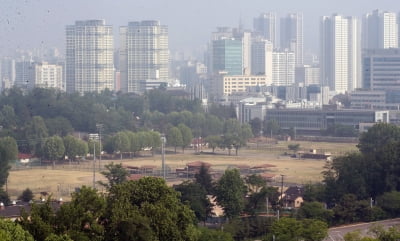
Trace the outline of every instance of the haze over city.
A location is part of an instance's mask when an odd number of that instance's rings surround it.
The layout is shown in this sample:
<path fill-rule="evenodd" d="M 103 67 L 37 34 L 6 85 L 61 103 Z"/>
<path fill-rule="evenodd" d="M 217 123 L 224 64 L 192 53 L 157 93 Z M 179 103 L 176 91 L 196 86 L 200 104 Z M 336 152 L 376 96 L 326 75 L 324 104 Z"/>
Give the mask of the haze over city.
<path fill-rule="evenodd" d="M 276 12 L 279 17 L 294 12 L 302 12 L 304 16 L 304 40 L 305 50 L 318 54 L 319 17 L 326 15 L 330 16 L 335 13 L 360 17 L 364 14 L 373 10 L 378 9 L 396 12 L 399 11 L 398 1 L 394 0 L 370 1 L 347 1 L 343 0 L 331 1 L 308 0 L 304 1 L 265 1 L 261 0 L 241 1 L 230 1 L 226 0 L 212 1 L 208 0 L 202 1 L 193 1 L 175 0 L 171 1 L 151 0 L 144 0 L 130 1 L 126 0 L 114 1 L 104 1 L 88 0 L 84 1 L 72 0 L 68 1 L 40 0 L 3 0 L 0 6 L 0 53 L 4 55 L 11 53 L 16 49 L 26 49 L 58 47 L 63 54 L 65 47 L 65 26 L 72 24 L 77 20 L 96 19 L 104 19 L 106 23 L 113 26 L 113 31 L 116 38 L 115 47 L 119 47 L 118 34 L 118 27 L 125 25 L 130 21 L 151 20 L 158 20 L 169 28 L 169 45 L 172 52 L 181 51 L 188 55 L 194 55 L 200 58 L 212 32 L 219 26 L 237 27 L 240 21 L 245 29 L 253 29 L 253 18 L 264 12 Z"/>

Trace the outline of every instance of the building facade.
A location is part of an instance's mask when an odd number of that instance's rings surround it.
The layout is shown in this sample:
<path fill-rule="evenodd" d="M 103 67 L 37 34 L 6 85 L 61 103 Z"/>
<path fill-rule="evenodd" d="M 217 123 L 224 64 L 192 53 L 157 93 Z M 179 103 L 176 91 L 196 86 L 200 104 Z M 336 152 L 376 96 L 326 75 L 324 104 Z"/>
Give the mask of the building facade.
<path fill-rule="evenodd" d="M 313 109 L 267 109 L 266 121 L 275 120 L 282 129 L 289 129 L 294 128 L 299 133 L 311 133 L 315 134 L 320 133 L 321 130 L 325 130 L 330 126 L 340 125 L 347 126 L 351 126 L 355 129 L 359 129 L 360 123 L 373 123 L 382 122 L 389 123 L 389 111 L 361 110 L 335 110 Z"/>
<path fill-rule="evenodd" d="M 122 92 L 135 92 L 139 93 L 144 91 L 140 83 L 145 83 L 146 81 L 165 82 L 169 79 L 169 58 L 168 35 L 168 27 L 165 25 L 161 25 L 159 21 L 142 21 L 140 22 L 131 22 L 126 26 L 120 28 L 121 47 L 120 52 L 121 88 Z"/>
<path fill-rule="evenodd" d="M 218 74 L 220 72 L 226 72 L 227 75 L 243 75 L 243 54 L 242 56 L 243 48 L 242 41 L 234 38 L 230 38 L 226 39 L 212 40 L 212 70 L 214 74 Z"/>
<path fill-rule="evenodd" d="M 303 22 L 303 13 L 292 13 L 281 19 L 280 24 L 280 50 L 288 49 L 294 52 L 296 61 L 295 60 L 296 67 L 301 67 L 304 63 L 304 45 Z"/>
<path fill-rule="evenodd" d="M 270 78 L 272 79 L 272 60 L 273 46 L 271 42 L 267 40 L 262 39 L 258 39 L 258 40 L 253 41 L 251 46 L 252 50 L 251 57 L 251 74 L 254 75 L 265 75 Z"/>
<path fill-rule="evenodd" d="M 276 13 L 270 12 L 266 13 L 263 13 L 259 15 L 261 16 L 254 18 L 253 23 L 254 32 L 255 32 L 260 35 L 265 39 L 271 42 L 275 48 L 277 47 L 278 43 L 277 38 Z"/>
<path fill-rule="evenodd" d="M 291 85 L 295 83 L 295 56 L 294 52 L 289 52 L 287 49 L 286 51 L 278 52 L 273 52 L 272 55 L 272 83 L 273 85 L 282 86 L 287 86 Z"/>
<path fill-rule="evenodd" d="M 113 42 L 113 31 L 112 26 L 106 25 L 104 20 L 85 20 L 83 21 L 76 21 L 74 25 L 70 25 L 66 27 L 66 91 L 70 93 L 76 92 L 83 94 L 86 92 L 100 92 L 106 89 L 114 90 L 114 68 L 113 53 L 114 49 Z"/>
<path fill-rule="evenodd" d="M 226 75 L 228 76 L 223 76 L 222 80 L 223 86 L 222 85 L 223 95 L 229 95 L 235 92 L 246 92 L 246 89 L 250 87 L 257 86 L 270 86 L 272 82 L 271 83 L 271 79 L 267 76 L 261 75 L 250 76 L 244 75 L 232 76 Z"/>
<path fill-rule="evenodd" d="M 34 83 L 35 87 L 44 88 L 51 88 L 61 90 L 65 90 L 63 80 L 63 69 L 61 65 L 51 64 L 50 64 L 46 62 L 41 62 L 43 63 L 35 63 L 34 68 Z"/>
<path fill-rule="evenodd" d="M 346 17 L 338 15 L 334 15 L 330 17 L 326 16 L 321 18 L 320 33 L 320 60 L 321 82 L 323 86 L 329 86 L 331 91 L 335 91 L 338 93 L 344 93 L 360 87 L 360 73 L 361 69 L 360 34 L 359 21 L 354 17 Z"/>
<path fill-rule="evenodd" d="M 371 13 L 366 14 L 363 19 L 363 49 L 398 48 L 398 26 L 396 13 L 376 10 Z"/>
<path fill-rule="evenodd" d="M 363 54 L 362 63 L 362 74 L 363 88 L 373 90 L 383 90 L 387 91 L 400 90 L 400 49 L 375 49 L 373 50 L 365 50 Z"/>

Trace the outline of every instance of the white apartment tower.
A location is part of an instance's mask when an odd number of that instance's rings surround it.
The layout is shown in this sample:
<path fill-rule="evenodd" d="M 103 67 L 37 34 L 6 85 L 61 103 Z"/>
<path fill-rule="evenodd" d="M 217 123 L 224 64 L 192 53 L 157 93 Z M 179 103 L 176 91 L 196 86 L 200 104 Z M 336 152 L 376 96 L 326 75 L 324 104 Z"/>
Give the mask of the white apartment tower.
<path fill-rule="evenodd" d="M 34 65 L 34 73 L 35 77 L 34 83 L 35 81 L 35 87 L 46 88 L 51 88 L 60 90 L 64 90 L 63 82 L 63 78 L 62 67 L 61 65 L 51 64 L 50 64 L 46 62 L 41 62 L 43 63 L 38 63 Z"/>
<path fill-rule="evenodd" d="M 76 92 L 83 94 L 86 92 L 100 92 L 106 89 L 114 90 L 114 74 L 113 51 L 114 51 L 112 26 L 106 25 L 104 20 L 85 20 L 83 21 L 76 21 L 74 25 L 70 25 L 66 27 L 66 89 L 68 93 Z"/>
<path fill-rule="evenodd" d="M 376 10 L 371 13 L 366 14 L 363 19 L 363 48 L 368 49 L 398 48 L 398 41 L 399 37 L 398 32 L 399 31 L 398 26 L 396 13 Z"/>
<path fill-rule="evenodd" d="M 120 27 L 121 44 L 120 55 L 121 83 L 121 90 L 124 92 L 132 92 L 139 93 L 143 91 L 142 83 L 145 85 L 146 81 L 153 80 L 151 81 L 157 80 L 164 81 L 168 80 L 169 74 L 169 60 L 168 37 L 168 29 L 166 25 L 161 25 L 159 21 L 142 21 L 140 22 L 131 22 L 126 26 Z"/>
<path fill-rule="evenodd" d="M 272 84 L 278 86 L 287 86 L 291 85 L 295 83 L 295 56 L 294 52 L 291 52 L 287 50 L 285 51 L 277 52 L 273 52 L 272 55 Z"/>
<path fill-rule="evenodd" d="M 303 66 L 304 60 L 304 45 L 303 22 L 303 13 L 291 13 L 285 17 L 281 18 L 280 25 L 280 47 L 282 50 L 287 49 L 295 53 L 296 63 L 296 67 L 300 67 Z"/>
<path fill-rule="evenodd" d="M 342 93 L 353 90 L 358 87 L 360 87 L 360 78 L 361 66 L 360 62 L 361 58 L 360 51 L 360 36 L 359 25 L 357 19 L 353 17 L 346 17 L 338 15 L 334 15 L 330 17 L 326 16 L 321 18 L 320 31 L 320 50 L 321 84 L 324 86 L 329 86 L 330 90 Z"/>
<path fill-rule="evenodd" d="M 259 34 L 267 40 L 268 40 L 272 43 L 274 47 L 277 47 L 277 37 L 276 30 L 277 32 L 276 21 L 276 13 L 270 12 L 266 13 L 262 13 L 259 17 L 253 19 L 253 27 L 255 32 Z"/>

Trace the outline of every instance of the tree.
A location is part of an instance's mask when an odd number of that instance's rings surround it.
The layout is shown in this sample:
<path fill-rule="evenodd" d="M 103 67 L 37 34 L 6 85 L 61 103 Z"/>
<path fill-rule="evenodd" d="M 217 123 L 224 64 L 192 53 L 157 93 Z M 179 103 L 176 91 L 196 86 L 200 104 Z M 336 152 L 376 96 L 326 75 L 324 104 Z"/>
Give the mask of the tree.
<path fill-rule="evenodd" d="M 50 235 L 56 232 L 55 228 L 56 226 L 56 219 L 54 211 L 50 204 L 50 198 L 44 203 L 32 203 L 30 213 L 28 213 L 22 208 L 21 214 L 21 218 L 16 221 L 20 225 L 33 236 L 34 240 L 44 240 Z"/>
<path fill-rule="evenodd" d="M 199 184 L 200 186 L 204 188 L 207 194 L 213 194 L 214 188 L 213 181 L 212 183 L 212 178 L 210 174 L 209 169 L 206 165 L 202 164 L 198 173 L 195 174 L 195 182 Z"/>
<path fill-rule="evenodd" d="M 6 154 L 6 160 L 10 161 L 8 162 L 16 160 L 18 155 L 18 148 L 16 140 L 12 137 L 7 136 L 7 137 L 0 138 L 0 147 L 1 147 L 5 150 Z"/>
<path fill-rule="evenodd" d="M 266 206 L 265 205 L 265 201 L 268 197 L 268 202 L 272 204 L 277 203 L 279 195 L 277 188 L 273 187 L 268 187 L 264 178 L 259 175 L 253 174 L 245 178 L 245 182 L 248 189 L 247 196 L 246 211 L 252 215 L 256 214 L 257 211 L 264 210 Z"/>
<path fill-rule="evenodd" d="M 115 164 L 113 163 L 105 165 L 106 170 L 101 172 L 101 174 L 105 176 L 109 183 L 105 183 L 101 181 L 99 181 L 99 185 L 100 184 L 108 189 L 112 188 L 115 185 L 120 184 L 126 181 L 129 175 L 129 172 L 121 165 L 123 164 Z"/>
<path fill-rule="evenodd" d="M 357 146 L 362 153 L 368 155 L 375 154 L 380 154 L 380 150 L 385 147 L 388 143 L 400 141 L 400 128 L 392 124 L 382 123 L 377 123 L 366 132 L 362 133 L 359 140 L 359 144 Z"/>
<path fill-rule="evenodd" d="M 9 173 L 10 165 L 10 161 L 15 160 L 17 157 L 18 152 L 17 147 L 16 140 L 11 137 L 5 137 L 0 139 L 0 187 L 2 187 L 7 181 Z"/>
<path fill-rule="evenodd" d="M 299 149 L 300 148 L 300 144 L 289 144 L 288 147 L 289 150 L 293 151 L 293 154 L 297 154 L 296 153 Z"/>
<path fill-rule="evenodd" d="M 122 153 L 125 152 L 129 152 L 130 148 L 130 143 L 128 135 L 124 132 L 118 132 L 113 138 L 113 146 L 114 152 L 119 152 L 122 160 Z"/>
<path fill-rule="evenodd" d="M 329 223 L 331 222 L 334 214 L 332 210 L 326 209 L 322 203 L 318 202 L 303 202 L 301 207 L 298 209 L 297 216 L 300 219 L 312 219 L 324 221 L 324 222 Z"/>
<path fill-rule="evenodd" d="M 249 124 L 250 124 L 253 135 L 257 137 L 261 135 L 262 133 L 262 124 L 263 124 L 261 119 L 257 117 L 255 118 L 251 120 L 250 120 Z"/>
<path fill-rule="evenodd" d="M 61 206 L 55 217 L 57 230 L 57 233 L 62 234 L 66 234 L 73 240 L 103 240 L 104 234 L 104 226 L 100 223 L 104 215 L 106 205 L 105 198 L 98 194 L 96 190 L 89 187 L 83 186 L 79 192 L 73 193 L 71 202 L 65 203 Z"/>
<path fill-rule="evenodd" d="M 237 217 L 244 208 L 244 197 L 247 190 L 243 180 L 241 179 L 239 171 L 236 169 L 231 170 L 226 170 L 223 175 L 217 183 L 215 190 L 215 192 L 217 203 L 223 207 L 225 215 L 229 218 Z"/>
<path fill-rule="evenodd" d="M 73 241 L 69 236 L 64 234 L 65 235 L 61 235 L 51 234 L 43 241 Z"/>
<path fill-rule="evenodd" d="M 12 129 L 13 129 L 16 127 L 16 123 L 17 117 L 16 115 L 13 107 L 9 105 L 4 105 L 0 112 L 0 120 L 2 124 L 3 128 Z"/>
<path fill-rule="evenodd" d="M 57 135 L 63 137 L 68 135 L 72 133 L 73 132 L 73 128 L 69 120 L 63 117 L 58 116 L 60 117 L 46 119 L 45 122 L 46 126 L 48 130 L 49 135 Z"/>
<path fill-rule="evenodd" d="M 55 161 L 58 160 L 59 160 L 64 156 L 65 150 L 64 144 L 62 139 L 58 136 L 54 136 L 49 138 L 44 142 L 43 149 L 43 156 L 48 160 L 54 161 L 53 162 L 53 166 L 55 166 Z"/>
<path fill-rule="evenodd" d="M 69 135 L 63 138 L 63 139 L 65 150 L 65 154 L 68 158 L 70 160 L 76 160 L 77 157 L 85 157 L 88 152 L 88 144 L 84 141 Z"/>
<path fill-rule="evenodd" d="M 270 135 L 272 138 L 272 135 L 275 135 L 279 133 L 280 127 L 278 123 L 275 119 L 271 119 L 273 120 L 265 121 L 264 122 L 264 135 Z"/>
<path fill-rule="evenodd" d="M 196 240 L 197 234 L 194 223 L 194 215 L 190 208 L 180 202 L 178 192 L 167 186 L 163 179 L 150 177 L 145 177 L 135 181 L 128 181 L 118 185 L 113 186 L 110 190 L 107 202 L 108 206 L 107 208 L 106 219 L 111 221 L 106 225 L 106 240 L 120 240 L 128 235 L 137 239 L 127 239 L 129 240 L 171 240 L 171 239 L 179 241 L 188 240 Z"/>
<path fill-rule="evenodd" d="M 213 135 L 209 136 L 208 135 L 205 139 L 205 141 L 208 145 L 209 148 L 213 148 L 212 149 L 213 154 L 215 152 L 215 148 L 219 146 L 220 146 L 220 144 L 222 140 L 221 136 Z"/>
<path fill-rule="evenodd" d="M 233 237 L 229 234 L 229 233 L 218 230 L 215 230 L 207 228 L 201 228 L 200 231 L 201 232 L 198 241 L 234 241 Z"/>
<path fill-rule="evenodd" d="M 32 201 L 34 196 L 32 191 L 28 188 L 26 188 L 22 193 L 20 197 L 18 198 L 25 202 L 27 202 Z"/>
<path fill-rule="evenodd" d="M 284 217 L 273 223 L 272 228 L 272 234 L 275 235 L 276 240 L 283 241 L 301 240 L 320 241 L 324 240 L 328 233 L 328 225 L 320 220 L 305 219 L 299 221 L 293 218 L 288 218 Z"/>
<path fill-rule="evenodd" d="M 387 192 L 377 198 L 377 202 L 379 207 L 380 207 L 389 214 L 389 215 L 393 217 L 397 217 L 400 213 L 400 192 L 394 191 L 390 192 Z"/>
<path fill-rule="evenodd" d="M 174 146 L 175 150 L 175 154 L 176 153 L 176 149 L 178 146 L 182 146 L 183 142 L 182 134 L 181 134 L 180 130 L 176 127 L 171 127 L 168 131 L 166 139 L 167 139 L 167 143 L 171 146 Z"/>
<path fill-rule="evenodd" d="M 44 121 L 42 117 L 38 116 L 34 116 L 31 122 L 29 122 L 25 129 L 25 138 L 28 140 L 30 149 L 34 154 L 39 155 L 41 154 L 42 143 L 44 139 L 48 137 L 48 131 Z"/>
<path fill-rule="evenodd" d="M 182 123 L 177 126 L 181 133 L 182 137 L 182 150 L 184 153 L 184 149 L 189 146 L 192 142 L 193 138 L 193 135 L 191 129 L 184 124 L 183 125 Z"/>
<path fill-rule="evenodd" d="M 273 224 L 271 228 L 272 234 L 275 236 L 276 240 L 283 241 L 285 241 L 300 240 L 301 236 L 301 232 L 302 226 L 300 222 L 293 218 L 289 218 L 283 217 L 281 218 L 275 222 Z"/>
<path fill-rule="evenodd" d="M 212 205 L 207 196 L 207 192 L 200 184 L 193 182 L 187 181 L 175 186 L 175 190 L 181 193 L 181 198 L 182 203 L 187 203 L 194 212 L 197 219 L 199 221 L 205 222 L 210 215 L 212 211 Z"/>
<path fill-rule="evenodd" d="M 25 230 L 18 224 L 14 222 L 2 219 L 0 219 L 0 240 L 5 241 L 34 241 L 34 240 L 32 236 L 29 232 Z"/>

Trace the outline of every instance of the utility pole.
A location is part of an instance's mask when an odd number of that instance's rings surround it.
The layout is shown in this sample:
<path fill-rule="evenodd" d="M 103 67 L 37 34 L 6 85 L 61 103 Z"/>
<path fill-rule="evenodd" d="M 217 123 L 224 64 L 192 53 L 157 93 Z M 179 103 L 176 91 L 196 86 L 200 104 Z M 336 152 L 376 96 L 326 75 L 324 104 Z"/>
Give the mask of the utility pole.
<path fill-rule="evenodd" d="M 285 175 L 281 174 L 281 197 L 280 195 L 281 199 L 280 197 L 281 204 L 281 207 L 283 207 L 283 180 L 284 176 Z"/>
<path fill-rule="evenodd" d="M 162 169 L 163 179 L 166 180 L 166 176 L 165 163 L 165 148 L 166 138 L 164 134 L 162 134 L 161 137 L 161 141 L 162 147 L 161 145 L 162 163 Z"/>
<path fill-rule="evenodd" d="M 102 152 L 102 138 L 101 133 L 103 126 L 103 124 L 99 123 L 97 124 L 96 125 L 97 130 L 98 128 L 99 134 L 99 141 L 100 149 L 99 164 L 99 170 L 101 170 L 101 166 Z"/>
<path fill-rule="evenodd" d="M 95 164 L 96 160 L 95 151 L 95 141 L 93 141 L 93 145 L 94 149 L 93 152 L 94 150 L 93 163 L 93 189 L 95 189 Z"/>

